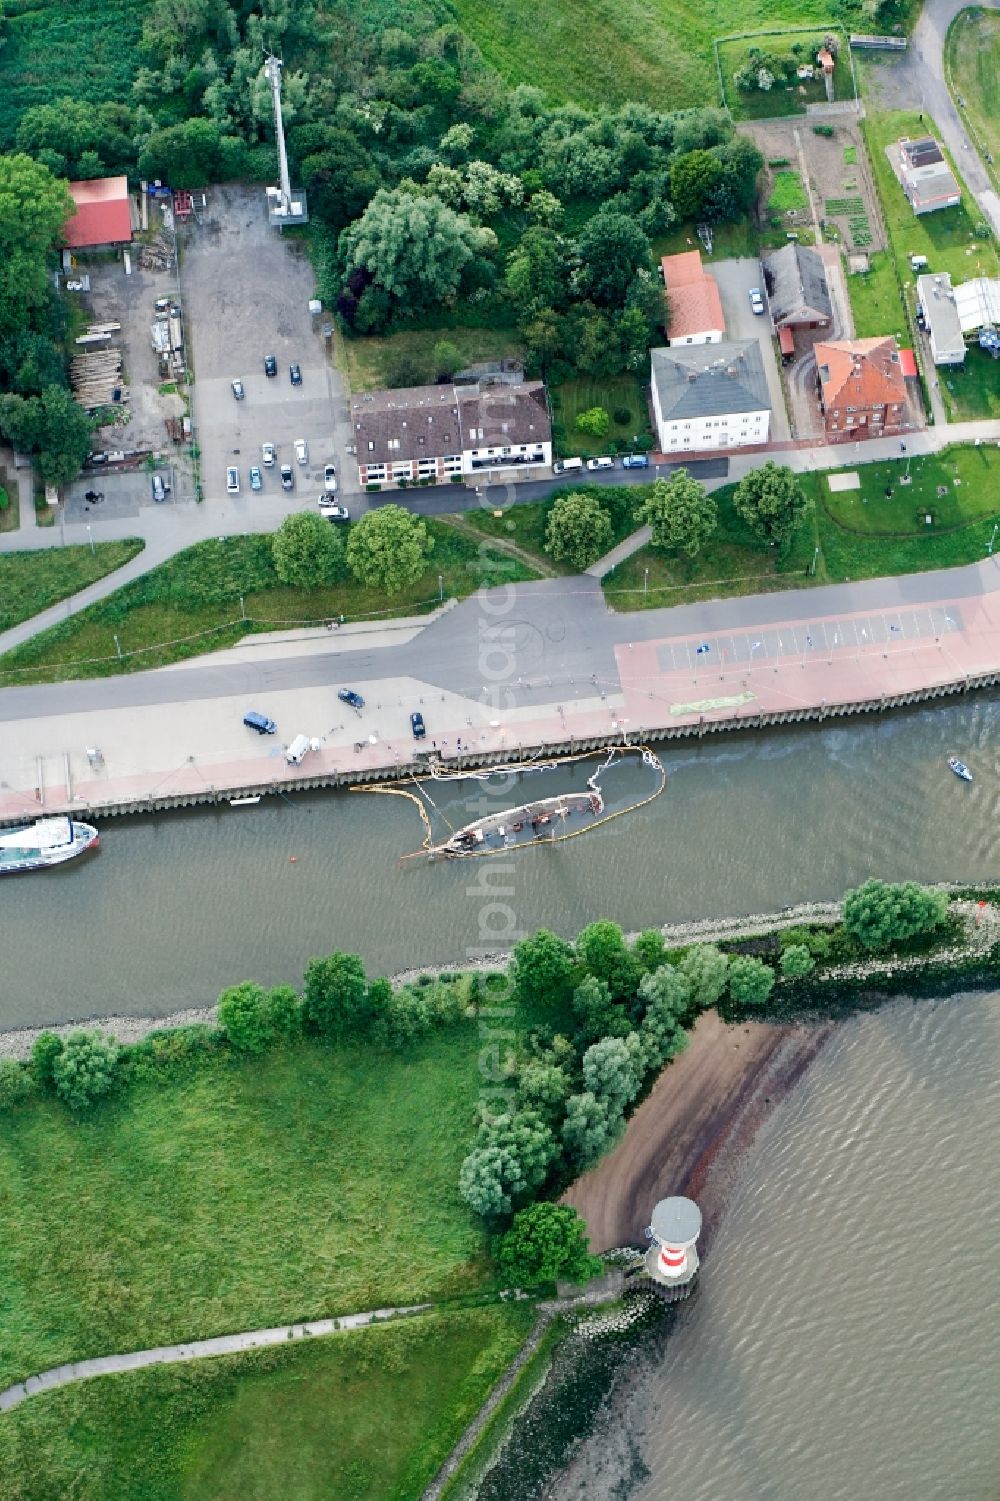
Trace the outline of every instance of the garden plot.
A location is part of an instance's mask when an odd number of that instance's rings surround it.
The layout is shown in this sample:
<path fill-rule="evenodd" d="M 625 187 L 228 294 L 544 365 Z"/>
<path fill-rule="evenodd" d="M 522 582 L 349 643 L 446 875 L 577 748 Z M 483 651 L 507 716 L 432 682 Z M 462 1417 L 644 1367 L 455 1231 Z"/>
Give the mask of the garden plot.
<path fill-rule="evenodd" d="M 770 164 L 788 163 L 772 169 L 772 183 L 766 210 L 773 228 L 776 216 L 787 233 L 795 233 L 809 221 L 809 213 L 790 201 L 790 191 L 799 185 L 808 188 L 827 241 L 841 246 L 846 251 L 872 251 L 885 248 L 874 185 L 861 135 L 854 120 L 845 119 L 834 124 L 822 123 L 818 128 L 831 134 L 817 134 L 817 128 L 806 120 L 772 120 L 742 126 L 752 136 Z"/>

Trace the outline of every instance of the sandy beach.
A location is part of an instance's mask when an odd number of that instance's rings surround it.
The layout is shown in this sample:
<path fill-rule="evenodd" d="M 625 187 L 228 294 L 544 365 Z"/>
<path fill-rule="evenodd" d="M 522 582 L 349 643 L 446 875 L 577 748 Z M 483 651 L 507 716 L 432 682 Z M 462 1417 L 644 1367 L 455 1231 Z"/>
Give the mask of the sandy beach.
<path fill-rule="evenodd" d="M 618 1148 L 568 1190 L 563 1201 L 576 1207 L 586 1222 L 594 1252 L 629 1244 L 643 1246 L 651 1209 L 660 1198 L 679 1192 L 699 1200 L 706 1221 L 700 1249 L 704 1255 L 724 1204 L 727 1183 L 738 1169 L 739 1156 L 773 1107 L 801 1077 L 830 1034 L 833 1024 L 783 1025 L 760 1022 L 726 1026 L 712 1010 L 698 1020 L 687 1049 L 662 1072 L 647 1099 L 637 1109 Z"/>

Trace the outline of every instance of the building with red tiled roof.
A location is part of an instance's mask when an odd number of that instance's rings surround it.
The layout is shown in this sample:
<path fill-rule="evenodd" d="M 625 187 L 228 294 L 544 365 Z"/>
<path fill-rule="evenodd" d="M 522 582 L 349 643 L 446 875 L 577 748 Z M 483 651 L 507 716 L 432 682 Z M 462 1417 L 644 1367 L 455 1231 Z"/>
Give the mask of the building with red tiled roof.
<path fill-rule="evenodd" d="M 858 340 L 818 343 L 815 347 L 820 403 L 828 439 L 832 441 L 852 440 L 898 432 L 905 425 L 906 391 L 900 352 L 894 336 Z"/>
<path fill-rule="evenodd" d="M 132 226 L 127 177 L 120 176 L 69 183 L 69 190 L 76 206 L 76 213 L 67 221 L 63 231 L 66 244 L 70 249 L 85 249 L 126 244 L 132 240 Z"/>
<path fill-rule="evenodd" d="M 661 258 L 661 263 L 667 302 L 666 332 L 670 346 L 720 343 L 725 335 L 725 322 L 717 283 L 702 267 L 700 251 L 693 250 Z"/>

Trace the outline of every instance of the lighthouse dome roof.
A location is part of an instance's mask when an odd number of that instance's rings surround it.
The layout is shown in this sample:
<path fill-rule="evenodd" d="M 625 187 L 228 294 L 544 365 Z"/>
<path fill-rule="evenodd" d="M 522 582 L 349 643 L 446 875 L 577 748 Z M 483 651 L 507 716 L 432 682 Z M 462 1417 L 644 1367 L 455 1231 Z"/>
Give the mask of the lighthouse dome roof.
<path fill-rule="evenodd" d="M 694 1201 L 682 1196 L 673 1196 L 658 1202 L 653 1211 L 651 1222 L 652 1233 L 658 1241 L 681 1245 L 693 1242 L 698 1238 L 702 1224 L 702 1212 Z"/>

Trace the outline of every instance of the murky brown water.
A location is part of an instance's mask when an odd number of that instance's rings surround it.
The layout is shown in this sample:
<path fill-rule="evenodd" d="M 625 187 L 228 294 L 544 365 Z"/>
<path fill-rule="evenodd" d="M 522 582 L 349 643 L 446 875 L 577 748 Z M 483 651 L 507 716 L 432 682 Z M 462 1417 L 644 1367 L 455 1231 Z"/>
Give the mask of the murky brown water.
<path fill-rule="evenodd" d="M 645 809 L 553 849 L 521 852 L 500 872 L 494 862 L 416 863 L 398 869 L 397 856 L 420 845 L 422 830 L 416 812 L 402 799 L 358 793 L 319 794 L 257 805 L 105 822 L 100 853 L 76 866 L 0 882 L 0 1027 L 123 1011 L 155 1014 L 212 1001 L 223 986 L 245 978 L 299 981 L 306 958 L 339 947 L 362 952 L 372 972 L 390 971 L 418 962 L 459 961 L 485 943 L 544 924 L 570 935 L 595 916 L 608 915 L 632 929 L 669 920 L 767 910 L 804 899 L 833 897 L 866 876 L 979 879 L 996 877 L 995 828 L 1000 795 L 1000 770 L 994 746 L 999 701 L 986 697 L 870 721 L 673 746 L 662 753 L 670 777 L 665 793 Z M 434 787 L 435 802 L 455 825 L 480 815 L 478 790 Z M 634 765 L 609 774 L 606 790 L 616 800 L 645 794 L 650 775 Z M 974 766 L 976 783 L 964 788 L 946 771 L 945 757 L 955 750 Z M 529 778 L 530 794 L 513 786 L 495 795 L 489 810 L 537 795 L 538 778 Z M 502 911 L 484 893 L 483 864 L 503 888 Z M 559 773 L 558 788 L 582 785 L 586 772 Z"/>

